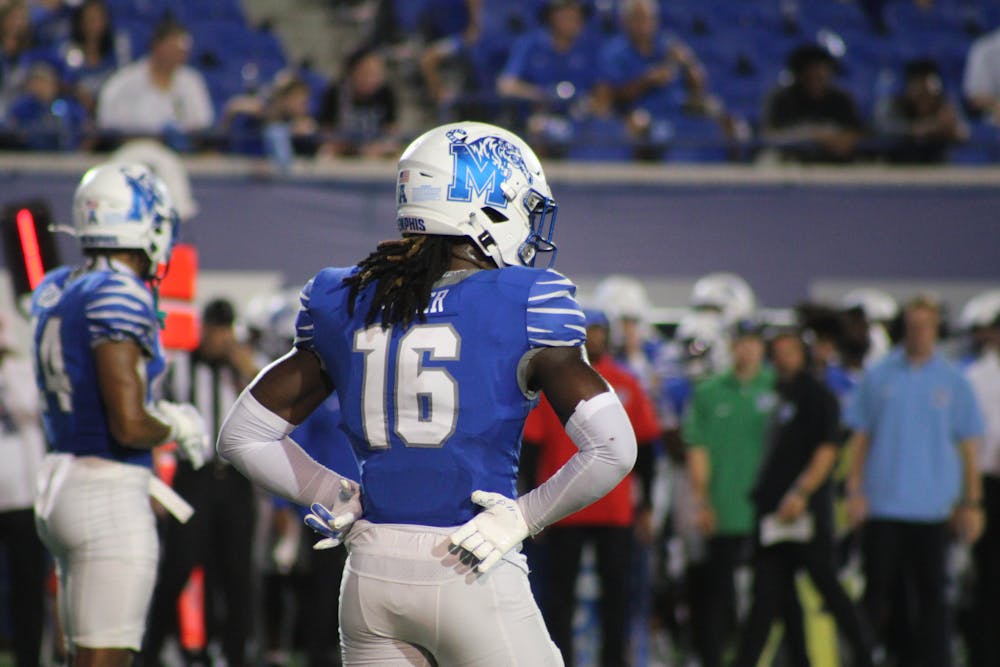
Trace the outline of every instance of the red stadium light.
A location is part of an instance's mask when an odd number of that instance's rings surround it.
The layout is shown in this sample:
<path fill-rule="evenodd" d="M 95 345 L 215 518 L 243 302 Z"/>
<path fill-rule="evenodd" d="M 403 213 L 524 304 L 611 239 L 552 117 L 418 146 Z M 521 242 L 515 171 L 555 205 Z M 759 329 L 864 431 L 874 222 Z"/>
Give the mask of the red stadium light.
<path fill-rule="evenodd" d="M 29 284 L 32 291 L 44 277 L 44 270 L 33 212 L 26 208 L 22 208 L 16 212 L 16 223 Z"/>

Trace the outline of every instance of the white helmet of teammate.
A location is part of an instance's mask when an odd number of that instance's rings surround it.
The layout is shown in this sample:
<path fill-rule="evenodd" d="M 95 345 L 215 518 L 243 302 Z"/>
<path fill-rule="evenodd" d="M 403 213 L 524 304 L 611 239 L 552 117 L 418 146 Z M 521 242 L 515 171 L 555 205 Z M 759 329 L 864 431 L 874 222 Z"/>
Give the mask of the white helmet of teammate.
<path fill-rule="evenodd" d="M 73 206 L 74 231 L 83 249 L 142 250 L 151 262 L 150 271 L 154 276 L 158 265 L 168 263 L 176 236 L 178 217 L 166 188 L 160 179 L 147 167 L 137 164 L 105 164 L 90 169 L 83 177 L 74 195 Z"/>
<path fill-rule="evenodd" d="M 718 272 L 705 275 L 694 284 L 690 299 L 690 305 L 696 309 L 711 309 L 719 312 L 725 325 L 731 325 L 738 321 L 752 317 L 756 307 L 755 295 L 748 283 L 741 277 L 732 273 Z"/>
<path fill-rule="evenodd" d="M 896 318 L 899 312 L 899 306 L 896 300 L 885 291 L 874 288 L 857 288 L 844 295 L 841 301 L 842 305 L 845 309 L 860 308 L 865 314 L 866 319 L 870 322 L 878 322 L 885 323 L 890 322 Z"/>
<path fill-rule="evenodd" d="M 459 122 L 438 127 L 423 134 L 409 145 L 400 158 L 397 176 L 397 224 L 401 233 L 464 236 L 469 238 L 498 265 L 533 265 L 538 252 L 550 252 L 550 266 L 555 254 L 552 235 L 557 209 L 538 159 L 529 146 L 513 133 L 496 126 L 475 122 Z"/>
<path fill-rule="evenodd" d="M 595 289 L 594 300 L 603 311 L 613 320 L 624 318 L 645 322 L 649 317 L 652 306 L 644 285 L 637 279 L 622 275 L 611 275 L 601 281 Z"/>
<path fill-rule="evenodd" d="M 1000 289 L 993 289 L 979 294 L 968 301 L 962 309 L 959 318 L 959 324 L 962 330 L 967 331 L 977 328 L 991 326 L 1000 314 Z"/>

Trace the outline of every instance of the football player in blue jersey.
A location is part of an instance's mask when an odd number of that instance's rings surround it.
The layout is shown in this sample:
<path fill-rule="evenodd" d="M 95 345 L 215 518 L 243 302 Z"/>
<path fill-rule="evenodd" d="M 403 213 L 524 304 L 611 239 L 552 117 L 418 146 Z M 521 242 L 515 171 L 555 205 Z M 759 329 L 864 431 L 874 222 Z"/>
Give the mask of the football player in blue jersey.
<path fill-rule="evenodd" d="M 72 232 L 81 244 L 86 259 L 80 267 L 61 267 L 48 274 L 34 291 L 31 307 L 36 378 L 42 397 L 44 427 L 50 451 L 43 464 L 35 510 L 38 533 L 56 560 L 60 583 L 59 613 L 72 661 L 76 667 L 125 667 L 139 648 L 156 573 L 158 549 L 154 515 L 148 497 L 152 494 L 174 507 L 180 499 L 152 482 L 150 448 L 173 440 L 195 464 L 204 460 L 209 440 L 194 406 L 151 402 L 149 385 L 163 369 L 155 296 L 146 281 L 155 281 L 159 265 L 168 263 L 178 220 L 164 186 L 145 166 L 107 164 L 86 172 L 74 196 Z"/>
<path fill-rule="evenodd" d="M 396 187 L 400 239 L 386 241 L 355 267 L 323 269 L 303 288 L 294 349 L 262 372 L 233 408 L 220 434 L 219 449 L 236 467 L 269 490 L 314 508 L 309 523 L 327 536 L 318 546 L 347 542 L 349 557 L 341 585 L 341 640 L 345 665 L 562 665 L 531 594 L 520 544 L 525 538 L 603 496 L 630 471 L 636 456 L 636 439 L 620 401 L 581 353 L 585 325 L 572 282 L 553 270 L 531 268 L 539 252 L 553 253 L 552 232 L 556 208 L 537 157 L 520 138 L 496 126 L 464 121 L 431 130 L 414 141 L 401 156 Z M 515 486 L 524 420 L 543 390 L 580 450 L 550 480 L 518 499 Z M 287 435 L 334 390 L 339 396 L 344 426 L 362 468 L 360 486 L 311 460 Z"/>

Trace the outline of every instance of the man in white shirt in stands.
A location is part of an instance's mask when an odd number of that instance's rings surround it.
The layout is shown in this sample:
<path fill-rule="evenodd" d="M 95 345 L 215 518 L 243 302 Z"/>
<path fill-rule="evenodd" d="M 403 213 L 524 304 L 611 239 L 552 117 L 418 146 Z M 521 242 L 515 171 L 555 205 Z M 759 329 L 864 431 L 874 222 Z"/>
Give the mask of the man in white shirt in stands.
<path fill-rule="evenodd" d="M 206 129 L 213 123 L 214 113 L 206 84 L 201 74 L 186 64 L 191 52 L 191 36 L 182 25 L 170 19 L 164 19 L 156 28 L 151 39 L 150 54 L 146 57 L 121 68 L 110 77 L 100 91 L 97 110 L 97 125 L 103 130 L 114 130 L 129 134 L 159 134 L 168 129 L 190 132 Z"/>
<path fill-rule="evenodd" d="M 995 30 L 976 39 L 971 45 L 966 62 L 963 80 L 963 94 L 972 109 L 988 118 L 1000 119 L 1000 30 Z"/>

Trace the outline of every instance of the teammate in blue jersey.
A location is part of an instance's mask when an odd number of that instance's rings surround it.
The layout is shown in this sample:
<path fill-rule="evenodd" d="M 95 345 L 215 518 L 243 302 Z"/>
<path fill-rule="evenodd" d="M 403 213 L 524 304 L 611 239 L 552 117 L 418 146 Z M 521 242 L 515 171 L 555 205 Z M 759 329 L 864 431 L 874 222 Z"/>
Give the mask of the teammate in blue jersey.
<path fill-rule="evenodd" d="M 243 472 L 268 489 L 303 504 L 314 503 L 311 524 L 328 536 L 320 546 L 346 540 L 350 557 L 342 580 L 340 608 L 342 648 L 345 665 L 560 665 L 561 657 L 548 635 L 527 583 L 527 566 L 519 548 L 523 539 L 606 494 L 631 470 L 636 454 L 635 436 L 620 401 L 583 357 L 584 321 L 569 280 L 552 270 L 531 268 L 538 252 L 550 252 L 556 207 L 536 156 L 520 138 L 496 126 L 464 121 L 431 130 L 413 142 L 400 159 L 396 191 L 401 238 L 385 242 L 355 267 L 323 270 L 304 287 L 294 350 L 265 370 L 235 404 L 220 435 L 219 450 Z M 544 391 L 580 450 L 549 481 L 517 499 L 515 487 L 523 423 L 539 392 Z M 287 435 L 333 391 L 338 392 L 345 429 L 362 468 L 360 486 L 311 460 Z"/>
<path fill-rule="evenodd" d="M 73 666 L 114 667 L 129 665 L 140 645 L 155 577 L 158 555 L 155 520 L 148 498 L 151 492 L 150 448 L 173 440 L 194 463 L 203 462 L 209 440 L 193 406 L 151 402 L 149 385 L 163 368 L 154 295 L 146 281 L 156 278 L 157 266 L 168 263 L 178 219 L 163 184 L 145 166 L 108 164 L 85 173 L 73 201 L 73 229 L 86 258 L 82 266 L 58 268 L 45 277 L 34 292 L 31 306 L 36 377 L 42 397 L 44 427 L 50 451 L 43 464 L 35 510 L 40 537 L 56 559 L 60 582 L 59 611 Z M 177 500 L 160 494 L 170 506 Z"/>

